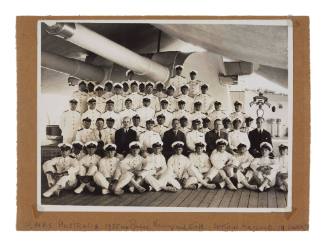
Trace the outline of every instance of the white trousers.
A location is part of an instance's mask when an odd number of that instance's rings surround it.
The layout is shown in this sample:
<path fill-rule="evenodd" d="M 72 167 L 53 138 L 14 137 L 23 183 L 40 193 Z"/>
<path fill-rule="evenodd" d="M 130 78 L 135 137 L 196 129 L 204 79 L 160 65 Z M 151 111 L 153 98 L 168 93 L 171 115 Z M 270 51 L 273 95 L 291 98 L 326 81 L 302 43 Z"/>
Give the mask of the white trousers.
<path fill-rule="evenodd" d="M 109 186 L 110 184 L 106 177 L 100 172 L 96 172 L 93 177 L 95 183 L 99 186 L 106 189 L 109 189 Z"/>
<path fill-rule="evenodd" d="M 78 174 L 78 175 L 83 176 L 94 176 L 97 171 L 97 167 L 94 165 L 89 167 L 88 168 L 84 166 L 80 166 L 80 168 Z"/>

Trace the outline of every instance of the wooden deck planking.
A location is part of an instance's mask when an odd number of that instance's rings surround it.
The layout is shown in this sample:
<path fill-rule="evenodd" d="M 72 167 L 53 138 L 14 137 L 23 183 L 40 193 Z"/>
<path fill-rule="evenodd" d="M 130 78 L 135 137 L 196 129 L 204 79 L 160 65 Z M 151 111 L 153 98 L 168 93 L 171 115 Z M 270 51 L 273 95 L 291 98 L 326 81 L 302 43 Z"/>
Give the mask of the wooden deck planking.
<path fill-rule="evenodd" d="M 258 207 L 258 203 L 259 193 L 255 191 L 251 191 L 250 194 L 249 199 L 248 208 L 256 208 Z"/>
<path fill-rule="evenodd" d="M 268 191 L 268 208 L 277 208 L 277 201 L 275 191 L 276 190 L 272 189 Z"/>
<path fill-rule="evenodd" d="M 229 205 L 228 207 L 233 208 L 237 208 L 239 206 L 240 198 L 241 198 L 242 190 L 238 191 L 234 191 L 234 192 Z"/>
<path fill-rule="evenodd" d="M 287 194 L 285 197 L 285 193 L 279 192 L 281 191 L 276 190 L 276 191 L 277 207 L 279 208 L 283 208 L 287 206 Z"/>
<path fill-rule="evenodd" d="M 259 193 L 258 202 L 258 208 L 264 208 L 268 206 L 268 193 L 266 192 L 261 192 Z"/>
<path fill-rule="evenodd" d="M 242 189 L 242 191 L 238 206 L 238 207 L 247 208 L 249 203 L 250 193 L 250 191 L 246 189 Z"/>
<path fill-rule="evenodd" d="M 168 206 L 171 207 L 179 207 L 182 202 L 192 193 L 192 190 L 184 190 L 182 191 L 184 192 L 179 195 L 174 199 L 173 200 Z"/>
<path fill-rule="evenodd" d="M 217 192 L 217 190 L 207 190 L 207 193 L 203 200 L 200 202 L 199 207 L 209 207 L 210 204 Z"/>
<path fill-rule="evenodd" d="M 181 190 L 176 193 L 164 192 L 147 192 L 142 194 L 136 193 L 126 193 L 121 196 L 115 196 L 111 194 L 107 195 L 103 195 L 100 193 L 90 193 L 86 191 L 79 195 L 74 194 L 76 193 L 63 191 L 59 197 L 55 196 L 48 198 L 42 198 L 42 204 L 49 205 L 56 205 L 107 206 L 129 206 L 162 207 L 202 207 L 247 208 L 283 208 L 287 206 L 287 194 L 274 189 L 260 193 L 256 191 L 252 191 L 245 189 L 234 191 L 223 189 L 210 190 L 204 189 L 200 189 L 196 190 Z"/>
<path fill-rule="evenodd" d="M 220 204 L 224 195 L 226 190 L 224 189 L 219 189 L 216 194 L 213 198 L 211 202 L 208 207 L 217 207 L 215 208 L 219 207 Z"/>
<path fill-rule="evenodd" d="M 219 205 L 219 207 L 221 207 L 225 208 L 229 207 L 230 203 L 234 193 L 234 191 L 228 190 L 226 190 L 222 200 L 221 201 Z"/>
<path fill-rule="evenodd" d="M 192 190 L 192 191 L 179 205 L 179 207 L 189 207 L 193 200 L 197 198 L 197 197 L 200 192 L 197 190 Z"/>
<path fill-rule="evenodd" d="M 204 199 L 209 192 L 209 190 L 207 189 L 203 189 L 205 190 L 201 190 L 201 193 L 200 191 L 198 195 L 189 205 L 189 207 L 199 207 L 200 204 Z"/>

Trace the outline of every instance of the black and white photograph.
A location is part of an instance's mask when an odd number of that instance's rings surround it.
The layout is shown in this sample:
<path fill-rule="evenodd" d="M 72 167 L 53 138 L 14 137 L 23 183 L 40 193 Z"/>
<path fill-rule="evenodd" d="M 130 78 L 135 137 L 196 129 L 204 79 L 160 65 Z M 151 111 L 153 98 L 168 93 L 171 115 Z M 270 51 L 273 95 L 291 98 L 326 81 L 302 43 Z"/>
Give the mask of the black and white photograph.
<path fill-rule="evenodd" d="M 292 22 L 288 20 L 149 20 L 58 20 L 44 20 L 38 22 L 38 97 L 37 108 L 38 156 L 37 202 L 39 211 L 53 211 L 182 212 L 292 212 L 292 141 L 293 69 Z"/>

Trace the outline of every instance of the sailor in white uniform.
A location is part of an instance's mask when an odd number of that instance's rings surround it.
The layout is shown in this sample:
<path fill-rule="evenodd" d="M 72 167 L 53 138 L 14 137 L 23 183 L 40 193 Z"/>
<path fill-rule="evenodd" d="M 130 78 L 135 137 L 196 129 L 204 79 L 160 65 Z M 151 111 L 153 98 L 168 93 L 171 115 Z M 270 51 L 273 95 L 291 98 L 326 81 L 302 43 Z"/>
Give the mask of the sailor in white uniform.
<path fill-rule="evenodd" d="M 235 111 L 230 114 L 229 119 L 230 117 L 231 121 L 233 121 L 237 118 L 239 118 L 241 120 L 242 124 L 245 122 L 245 118 L 248 116 L 243 112 L 241 111 L 242 109 L 242 103 L 238 101 L 235 101 L 234 105 Z"/>
<path fill-rule="evenodd" d="M 77 158 L 70 157 L 71 150 L 72 146 L 70 144 L 62 143 L 58 145 L 61 151 L 61 156 L 53 158 L 47 161 L 42 165 L 43 171 L 47 178 L 49 189 L 45 192 L 43 194 L 44 197 L 51 197 L 55 193 L 59 196 L 60 191 L 64 189 L 71 189 L 75 187 L 77 183 L 76 175 L 79 170 L 79 166 Z"/>
<path fill-rule="evenodd" d="M 184 116 L 185 117 L 190 121 L 191 119 L 191 115 L 185 108 L 186 104 L 184 100 L 182 99 L 178 99 L 177 106 L 178 104 L 178 108 L 173 114 L 173 118 L 175 118 L 179 119 Z"/>
<path fill-rule="evenodd" d="M 159 111 L 160 109 L 160 105 L 158 97 L 153 94 L 154 92 L 154 86 L 153 82 L 148 81 L 146 84 L 145 89 L 145 96 L 149 98 L 150 98 L 150 107 L 155 110 L 155 112 Z"/>
<path fill-rule="evenodd" d="M 102 188 L 102 194 L 104 195 L 108 194 L 112 189 L 113 191 L 113 184 L 118 181 L 119 175 L 119 171 L 117 171 L 119 164 L 120 160 L 115 155 L 116 151 L 116 147 L 117 148 L 115 144 L 106 144 L 104 147 L 105 154 L 105 158 L 100 159 L 98 166 L 99 165 L 98 171 L 95 173 L 94 178 L 94 182 L 99 186 Z"/>
<path fill-rule="evenodd" d="M 139 174 L 139 175 L 142 179 L 146 183 L 152 187 L 155 191 L 165 190 L 167 191 L 176 192 L 177 190 L 176 188 L 167 186 L 161 186 L 161 184 L 158 180 L 161 176 L 162 174 L 166 172 L 167 168 L 166 161 L 165 157 L 162 154 L 162 142 L 157 142 L 152 145 L 153 153 L 147 155 L 144 161 L 144 164 L 143 169 Z"/>
<path fill-rule="evenodd" d="M 165 121 L 164 125 L 167 127 L 171 127 L 171 125 L 173 118 L 173 113 L 167 109 L 168 107 L 168 100 L 166 100 L 165 98 L 160 101 L 161 109 L 160 111 L 155 114 L 155 118 L 156 117 L 161 114 L 163 114 L 165 117 Z"/>
<path fill-rule="evenodd" d="M 122 95 L 123 91 L 123 85 L 120 83 L 114 83 L 113 88 L 114 86 L 114 95 L 110 98 L 113 102 L 114 100 L 114 111 L 118 113 L 123 110 L 124 106 L 125 97 Z"/>
<path fill-rule="evenodd" d="M 194 70 L 193 69 L 190 73 L 190 81 L 188 81 L 189 89 L 190 89 L 189 96 L 191 96 L 193 98 L 201 94 L 200 85 L 201 87 L 202 82 L 200 80 L 196 79 L 198 72 Z"/>
<path fill-rule="evenodd" d="M 160 137 L 162 138 L 164 134 L 169 128 L 166 126 L 165 125 L 165 118 L 164 114 L 159 114 L 157 117 L 157 125 L 154 126 L 153 130 L 158 133 L 159 133 Z"/>
<path fill-rule="evenodd" d="M 167 110 L 173 112 L 178 108 L 177 106 L 176 99 L 174 95 L 174 91 L 176 91 L 175 87 L 173 85 L 169 85 L 167 88 L 167 97 L 164 99 L 168 101 L 168 105 Z"/>
<path fill-rule="evenodd" d="M 183 152 L 184 143 L 181 141 L 175 141 L 171 145 L 175 152 L 168 160 L 167 165 L 167 170 L 160 176 L 159 181 L 161 186 L 171 185 L 178 190 L 183 188 L 190 189 L 196 189 L 197 187 L 196 183 L 198 182 L 196 177 L 193 176 L 192 165 L 190 161 L 187 157 L 182 154 Z"/>
<path fill-rule="evenodd" d="M 96 127 L 92 132 L 92 140 L 97 142 L 99 146 L 103 147 L 106 141 L 109 136 L 106 134 L 109 132 L 104 129 L 104 119 L 100 117 L 96 119 Z"/>
<path fill-rule="evenodd" d="M 94 99 L 95 97 L 96 101 L 96 109 L 102 113 L 105 111 L 106 104 L 106 100 L 104 96 L 103 98 L 104 92 L 104 87 L 101 85 L 96 85 L 94 89 L 95 93 Z"/>
<path fill-rule="evenodd" d="M 202 111 L 202 102 L 198 100 L 195 100 L 194 105 L 194 113 L 191 114 L 191 120 L 196 120 L 194 119 L 202 120 L 207 117 Z M 202 123 L 201 121 L 201 126 L 199 127 L 202 127 Z"/>
<path fill-rule="evenodd" d="M 141 145 L 141 149 L 145 151 L 149 151 L 149 149 L 151 149 L 153 144 L 157 142 L 161 142 L 161 138 L 159 134 L 153 130 L 155 122 L 151 119 L 150 119 L 146 121 L 146 130 L 145 132 L 140 134 L 139 141 Z"/>
<path fill-rule="evenodd" d="M 276 177 L 276 186 L 281 190 L 287 192 L 288 190 L 288 146 L 283 144 L 282 143 L 279 147 L 279 155 L 276 160 L 277 160 L 278 167 L 278 171 Z"/>
<path fill-rule="evenodd" d="M 108 82 L 107 80 L 104 84 L 104 92 L 103 96 L 107 101 L 113 94 L 113 81 L 108 80 Z"/>
<path fill-rule="evenodd" d="M 177 101 L 183 100 L 184 102 L 185 100 L 185 108 L 189 113 L 193 113 L 194 109 L 194 100 L 193 98 L 189 96 L 189 85 L 186 84 L 181 87 L 181 94 L 177 97 Z"/>
<path fill-rule="evenodd" d="M 214 101 L 214 110 L 208 114 L 208 116 L 212 123 L 210 126 L 211 129 L 215 128 L 214 127 L 213 122 L 217 119 L 223 120 L 223 119 L 227 117 L 227 114 L 221 109 L 222 105 L 221 102 L 217 101 Z"/>
<path fill-rule="evenodd" d="M 121 173 L 118 181 L 114 189 L 114 193 L 117 195 L 120 195 L 124 193 L 124 192 L 123 188 L 128 185 L 130 185 L 129 189 L 132 193 L 133 192 L 135 187 L 140 193 L 141 193 L 147 190 L 141 186 L 139 184 L 142 179 L 138 176 L 141 172 L 143 169 L 144 159 L 143 157 L 139 155 L 140 151 L 141 144 L 136 141 L 134 141 L 129 144 L 130 153 L 120 162 L 120 173 Z"/>
<path fill-rule="evenodd" d="M 194 119 L 192 122 L 192 128 L 191 132 L 187 133 L 186 136 L 186 144 L 188 148 L 191 152 L 194 152 L 195 150 L 195 143 L 200 142 L 205 142 L 205 135 L 204 133 L 200 131 L 200 125 L 201 123 L 199 119 Z"/>
<path fill-rule="evenodd" d="M 114 101 L 110 99 L 109 98 L 106 102 L 106 111 L 100 116 L 106 120 L 109 118 L 113 118 L 115 122 L 114 126 L 113 126 L 116 130 L 120 128 L 121 126 L 121 122 L 119 113 L 115 112 L 114 109 Z"/>
<path fill-rule="evenodd" d="M 155 113 L 154 109 L 150 107 L 151 99 L 147 97 L 144 97 L 143 100 L 143 106 L 140 108 L 136 110 L 136 114 L 138 114 L 139 115 L 141 120 L 140 125 L 144 127 L 147 120 L 153 119 L 155 115 Z"/>
<path fill-rule="evenodd" d="M 101 116 L 101 112 L 96 109 L 96 99 L 94 97 L 90 97 L 88 100 L 88 104 L 89 108 L 87 111 L 82 114 L 82 119 L 86 118 L 87 117 L 91 119 L 91 127 L 89 128 L 94 129 L 95 127 L 95 122 L 97 118 Z"/>
<path fill-rule="evenodd" d="M 130 85 L 131 92 L 127 97 L 131 99 L 132 101 L 132 109 L 135 110 L 141 107 L 142 105 L 142 101 L 143 97 L 138 91 L 138 81 L 135 80 L 131 82 L 131 87 Z"/>
<path fill-rule="evenodd" d="M 93 179 L 94 174 L 96 173 L 98 169 L 97 167 L 101 157 L 95 154 L 97 147 L 98 143 L 94 141 L 90 141 L 85 144 L 85 146 L 87 151 L 87 155 L 84 156 L 79 162 L 80 167 L 79 168 L 78 176 L 77 176 L 80 181 L 80 186 L 75 189 L 74 191 L 77 195 L 78 194 L 82 193 L 85 188 L 86 187 L 90 192 L 94 192 L 95 188 L 91 183 Z"/>
<path fill-rule="evenodd" d="M 83 151 L 84 144 L 80 141 L 76 141 L 76 140 L 72 142 L 72 150 L 70 156 L 78 160 L 78 161 L 85 156 L 85 153 Z"/>
<path fill-rule="evenodd" d="M 250 165 L 250 167 L 253 171 L 253 176 L 252 180 L 254 180 L 258 186 L 258 190 L 262 192 L 274 186 L 276 182 L 276 177 L 278 170 L 278 165 L 276 159 L 271 159 L 269 156 L 273 149 L 271 144 L 267 142 L 262 142 L 260 145 L 260 149 L 262 157 L 260 158 L 255 158 Z"/>
<path fill-rule="evenodd" d="M 91 97 L 95 96 L 94 89 L 96 85 L 95 82 L 91 81 L 88 81 L 87 87 L 88 93 L 88 98 Z"/>
<path fill-rule="evenodd" d="M 164 83 L 160 81 L 159 81 L 154 85 L 156 85 L 156 89 L 154 90 L 156 90 L 154 95 L 157 97 L 158 97 L 159 101 L 164 98 L 168 96 L 167 95 L 164 90 Z"/>
<path fill-rule="evenodd" d="M 131 98 L 127 98 L 126 100 L 125 98 L 125 109 L 120 112 L 119 113 L 120 120 L 121 122 L 123 118 L 126 117 L 132 118 L 135 114 L 136 116 L 136 111 L 132 109 L 132 100 Z"/>
<path fill-rule="evenodd" d="M 83 128 L 79 129 L 76 134 L 75 140 L 78 141 L 82 142 L 84 144 L 88 142 L 89 141 L 91 141 L 92 137 L 92 129 L 90 128 L 91 124 L 91 119 L 87 117 L 82 119 Z"/>
<path fill-rule="evenodd" d="M 235 118 L 233 122 L 233 127 L 234 129 L 230 132 L 228 134 L 228 138 L 230 149 L 234 152 L 236 152 L 237 148 L 240 143 L 245 144 L 248 149 L 249 149 L 250 145 L 250 140 L 249 142 L 248 134 L 240 131 L 242 121 L 238 118 Z"/>
<path fill-rule="evenodd" d="M 73 99 L 69 100 L 70 105 L 70 109 L 63 112 L 61 116 L 60 123 L 60 128 L 62 132 L 63 140 L 64 143 L 69 143 L 70 145 L 75 138 L 77 130 L 80 129 L 81 125 L 81 115 L 79 111 L 76 111 L 76 109 L 78 102 L 74 97 Z"/>
<path fill-rule="evenodd" d="M 106 123 L 107 127 L 104 129 L 105 133 L 104 143 L 107 144 L 114 144 L 115 142 L 115 137 L 116 129 L 114 127 L 115 121 L 114 119 L 109 117 L 109 118 L 106 119 Z"/>
<path fill-rule="evenodd" d="M 202 107 L 201 111 L 206 114 L 209 114 L 213 109 L 213 100 L 211 96 L 207 94 L 208 89 L 208 85 L 207 84 L 203 84 L 200 86 L 201 90 L 201 94 L 197 95 L 194 100 L 197 101 L 201 101 L 202 103 Z"/>
<path fill-rule="evenodd" d="M 78 85 L 79 87 L 79 89 L 78 90 L 73 92 L 72 97 L 76 99 L 77 99 L 78 103 L 77 111 L 84 113 L 87 109 L 87 102 L 88 96 L 86 82 L 82 80 L 83 81 L 80 81 Z"/>
<path fill-rule="evenodd" d="M 180 95 L 180 87 L 186 84 L 187 84 L 187 82 L 186 78 L 182 75 L 182 71 L 184 67 L 182 65 L 179 65 L 175 66 L 175 72 L 176 72 L 174 77 L 170 78 L 169 82 L 168 80 L 167 88 L 169 85 L 173 85 L 175 87 L 174 96 L 176 96 Z"/>
<path fill-rule="evenodd" d="M 139 141 L 140 134 L 144 133 L 146 130 L 146 128 L 142 126 L 140 126 L 140 121 L 141 123 L 140 116 L 137 114 L 132 117 L 133 126 L 130 128 L 133 129 L 135 132 L 136 130 L 137 138 Z"/>
<path fill-rule="evenodd" d="M 227 184 L 228 189 L 232 190 L 236 190 L 237 189 L 234 185 L 225 171 L 225 168 L 230 166 L 234 164 L 235 158 L 230 153 L 226 152 L 226 147 L 229 143 L 224 139 L 221 138 L 216 141 L 217 147 L 217 149 L 216 149 L 211 153 L 210 160 L 213 166 L 209 171 L 206 177 L 207 181 L 211 181 L 215 178 L 219 179 L 218 180 L 219 186 L 222 188 Z"/>

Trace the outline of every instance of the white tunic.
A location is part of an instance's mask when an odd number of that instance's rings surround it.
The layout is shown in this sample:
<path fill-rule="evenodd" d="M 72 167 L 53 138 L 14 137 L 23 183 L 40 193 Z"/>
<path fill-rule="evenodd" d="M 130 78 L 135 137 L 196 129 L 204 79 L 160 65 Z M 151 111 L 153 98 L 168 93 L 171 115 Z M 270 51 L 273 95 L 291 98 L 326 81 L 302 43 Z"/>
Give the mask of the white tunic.
<path fill-rule="evenodd" d="M 97 109 L 93 109 L 93 110 L 90 109 L 88 110 L 84 113 L 83 112 L 81 120 L 82 119 L 87 118 L 87 117 L 91 119 L 91 124 L 90 128 L 93 129 L 97 128 L 96 127 L 95 125 L 96 121 L 97 118 L 101 117 L 101 113 Z"/>
<path fill-rule="evenodd" d="M 97 167 L 99 162 L 101 158 L 101 157 L 95 154 L 91 155 L 88 154 L 84 156 L 79 162 L 80 166 L 82 166 L 88 168 L 92 166 L 96 166 Z"/>
<path fill-rule="evenodd" d="M 138 140 L 139 139 L 140 134 L 145 132 L 146 130 L 147 129 L 141 126 L 139 126 L 135 127 L 137 126 L 132 126 L 131 129 L 134 129 L 132 130 L 136 131 Z"/>
<path fill-rule="evenodd" d="M 108 128 L 108 127 L 104 129 L 105 133 L 104 143 L 107 144 L 115 143 L 115 137 L 116 129 L 112 128 Z"/>
<path fill-rule="evenodd" d="M 195 143 L 201 142 L 205 142 L 205 135 L 204 133 L 197 130 L 192 130 L 191 132 L 187 133 L 186 138 L 186 143 L 188 148 L 193 151 L 195 150 Z"/>
<path fill-rule="evenodd" d="M 209 156 L 205 153 L 202 152 L 201 154 L 193 153 L 192 152 L 189 156 L 190 161 L 195 168 L 199 170 L 200 173 L 207 173 L 210 169 L 212 165 L 211 164 L 209 160 Z"/>
<path fill-rule="evenodd" d="M 110 136 L 107 135 L 108 133 L 109 132 L 104 129 L 99 130 L 97 129 L 93 129 L 92 134 L 92 141 L 97 141 L 95 142 L 103 141 L 105 144 L 106 139 Z"/>
<path fill-rule="evenodd" d="M 115 120 L 113 128 L 114 127 L 115 129 L 119 129 L 121 126 L 120 116 L 119 113 L 117 113 L 113 111 L 106 111 L 106 112 L 101 115 L 101 116 L 105 121 L 105 123 L 108 118 L 113 118 Z"/>
<path fill-rule="evenodd" d="M 155 112 L 151 107 L 142 107 L 138 109 L 137 109 L 136 113 L 140 116 L 140 125 L 144 127 L 145 127 L 145 124 L 147 120 L 152 119 L 154 118 Z"/>
<path fill-rule="evenodd" d="M 168 101 L 168 105 L 167 109 L 168 111 L 172 112 L 178 109 L 176 99 L 174 96 L 167 96 L 165 99 Z"/>
<path fill-rule="evenodd" d="M 124 110 L 119 113 L 120 121 L 122 121 L 124 117 L 129 117 L 131 120 L 133 116 L 136 115 L 136 111 L 132 109 L 126 109 Z"/>
<path fill-rule="evenodd" d="M 77 130 L 80 129 L 81 125 L 81 114 L 77 111 L 67 110 L 62 114 L 60 122 L 60 129 L 62 130 L 63 140 L 64 143 L 72 143 L 72 142 L 76 135 Z"/>
<path fill-rule="evenodd" d="M 113 102 L 114 100 L 114 110 L 115 112 L 119 112 L 123 110 L 124 108 L 125 99 L 126 99 L 125 97 L 119 94 L 120 95 L 116 94 L 115 94 L 110 98 Z"/>
<path fill-rule="evenodd" d="M 241 143 L 246 145 L 246 146 L 248 150 L 250 146 L 250 142 L 247 134 L 238 130 L 234 130 L 230 132 L 229 132 L 228 136 L 228 140 L 230 147 L 232 150 L 237 149 L 237 146 Z"/>
<path fill-rule="evenodd" d="M 160 109 L 160 105 L 158 97 L 154 96 L 156 95 L 150 94 L 146 94 L 145 96 L 149 98 L 150 98 L 150 104 L 149 108 L 150 107 L 155 111 L 159 111 Z"/>
<path fill-rule="evenodd" d="M 197 100 L 201 101 L 202 105 L 201 110 L 203 113 L 210 113 L 212 111 L 213 107 L 213 100 L 211 96 L 207 94 L 201 94 L 197 96 L 196 96 L 194 100 L 197 101 Z"/>
<path fill-rule="evenodd" d="M 156 176 L 160 176 L 163 172 L 167 170 L 167 167 L 165 157 L 161 154 L 156 154 L 152 153 L 147 156 L 144 161 L 144 170 L 145 170 L 143 174 L 144 176 L 147 174 L 155 175 Z"/>
<path fill-rule="evenodd" d="M 105 111 L 106 103 L 106 98 L 102 96 L 101 97 L 95 96 L 94 97 L 96 100 L 96 109 L 102 113 Z"/>
<path fill-rule="evenodd" d="M 139 141 L 141 144 L 143 149 L 146 150 L 148 148 L 152 148 L 152 145 L 155 143 L 159 142 L 161 143 L 162 141 L 160 136 L 159 133 L 158 133 L 154 131 L 146 130 L 144 133 L 140 134 Z"/>
<path fill-rule="evenodd" d="M 87 128 L 83 128 L 79 130 L 78 130 L 76 134 L 75 140 L 77 141 L 81 141 L 84 144 L 92 140 L 93 135 L 92 132 L 93 132 L 91 128 L 85 129 Z"/>
<path fill-rule="evenodd" d="M 68 174 L 77 174 L 77 173 L 79 169 L 79 165 L 77 159 L 75 158 L 69 157 L 71 156 L 64 157 L 60 156 L 62 157 L 58 157 L 52 158 L 52 159 L 45 162 L 42 167 L 44 172 L 46 173 L 47 172 L 57 173 L 62 174 L 60 173 L 68 172 Z"/>
<path fill-rule="evenodd" d="M 244 169 L 245 169 L 250 166 L 251 162 L 255 159 L 254 158 L 247 150 L 244 154 L 239 154 L 239 153 L 234 156 L 238 165 L 239 166 L 240 166 Z"/>
<path fill-rule="evenodd" d="M 122 172 L 126 171 L 135 172 L 133 171 L 138 171 L 142 170 L 143 166 L 144 158 L 139 155 L 134 156 L 130 154 L 128 154 L 123 160 L 122 159 L 120 163 L 120 167 L 122 171 Z"/>
<path fill-rule="evenodd" d="M 202 82 L 198 80 L 190 80 L 188 83 L 190 92 L 189 93 L 190 96 L 193 97 L 197 96 L 197 95 L 201 94 L 201 91 L 200 86 Z"/>
<path fill-rule="evenodd" d="M 224 152 L 220 152 L 215 149 L 211 154 L 210 159 L 211 162 L 214 168 L 215 167 L 217 169 L 222 169 L 227 163 L 230 164 L 234 164 L 235 159 L 234 158 L 231 154 L 225 151 Z"/>
<path fill-rule="evenodd" d="M 178 102 L 180 100 L 186 101 L 185 102 L 185 109 L 190 113 L 192 113 L 194 110 L 194 99 L 188 95 L 187 95 L 182 94 L 178 96 L 176 100 Z"/>
<path fill-rule="evenodd" d="M 83 113 L 88 109 L 87 98 L 88 100 L 88 93 L 77 90 L 78 91 L 74 91 L 72 95 L 72 98 L 75 98 L 78 102 L 76 110 L 80 112 Z"/>
<path fill-rule="evenodd" d="M 158 132 L 161 138 L 162 138 L 164 134 L 169 128 L 164 125 L 161 125 L 157 124 L 159 125 L 154 126 L 153 131 L 157 132 L 157 134 Z"/>
<path fill-rule="evenodd" d="M 188 119 L 189 123 L 191 123 L 192 117 L 190 113 L 188 111 L 184 110 L 176 110 L 173 114 L 173 118 L 181 119 L 180 118 L 182 117 L 186 117 Z"/>
<path fill-rule="evenodd" d="M 278 166 L 278 171 L 282 173 L 288 173 L 288 155 L 284 155 L 286 156 L 280 156 L 276 159 Z"/>
<path fill-rule="evenodd" d="M 136 92 L 132 92 L 134 93 L 131 93 L 126 97 L 129 98 L 132 100 L 132 109 L 135 110 L 141 107 L 142 105 L 143 96 L 140 94 Z"/>
<path fill-rule="evenodd" d="M 105 178 L 114 178 L 116 170 L 119 164 L 119 160 L 120 161 L 117 157 L 108 158 L 110 157 L 103 157 L 99 162 L 99 172 L 102 173 Z"/>
<path fill-rule="evenodd" d="M 163 114 L 165 117 L 165 121 L 164 125 L 168 127 L 170 127 L 172 123 L 173 117 L 173 113 L 167 110 L 167 109 L 163 109 L 165 110 L 162 110 L 158 112 L 155 114 L 155 118 L 157 118 L 158 115 Z"/>
<path fill-rule="evenodd" d="M 186 156 L 182 155 L 177 155 L 175 154 L 170 157 L 167 163 L 167 166 L 169 173 L 173 175 L 173 177 L 178 179 L 187 178 L 189 177 L 189 173 L 188 173 L 191 167 L 191 163 L 189 159 Z"/>
<path fill-rule="evenodd" d="M 223 111 L 221 110 L 217 111 L 219 110 L 215 110 L 211 112 L 211 114 L 210 112 L 208 116 L 212 123 L 215 123 L 213 122 L 217 119 L 221 119 L 222 120 L 227 117 L 227 114 Z"/>
<path fill-rule="evenodd" d="M 243 112 L 234 112 L 230 114 L 230 118 L 232 122 L 237 118 L 239 118 L 243 124 L 245 122 L 245 118 L 248 116 Z"/>

